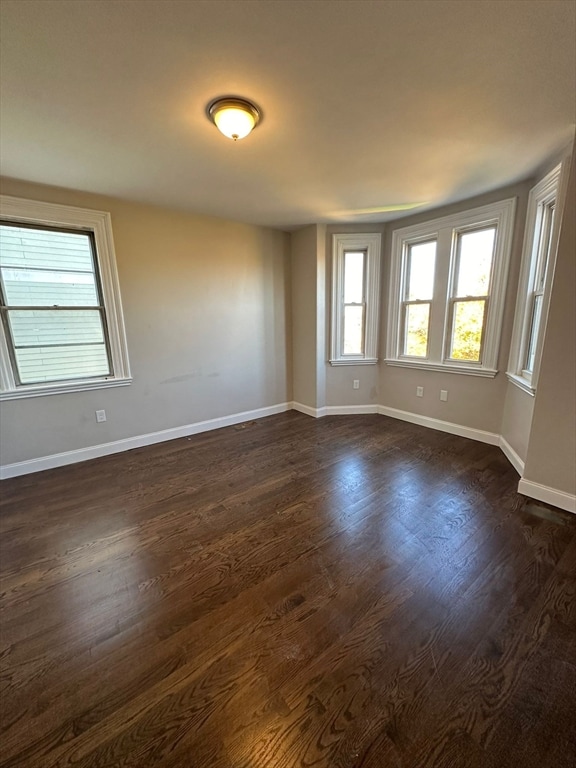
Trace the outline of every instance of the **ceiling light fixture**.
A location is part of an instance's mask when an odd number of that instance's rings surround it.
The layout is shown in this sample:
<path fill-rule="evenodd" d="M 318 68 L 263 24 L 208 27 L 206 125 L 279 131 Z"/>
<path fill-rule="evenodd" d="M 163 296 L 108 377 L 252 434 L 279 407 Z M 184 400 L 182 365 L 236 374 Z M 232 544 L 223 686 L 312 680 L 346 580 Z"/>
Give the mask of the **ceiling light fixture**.
<path fill-rule="evenodd" d="M 245 137 L 256 127 L 261 119 L 261 112 L 257 106 L 245 99 L 234 97 L 226 97 L 214 100 L 207 106 L 207 115 L 220 131 L 226 136 L 236 141 Z"/>

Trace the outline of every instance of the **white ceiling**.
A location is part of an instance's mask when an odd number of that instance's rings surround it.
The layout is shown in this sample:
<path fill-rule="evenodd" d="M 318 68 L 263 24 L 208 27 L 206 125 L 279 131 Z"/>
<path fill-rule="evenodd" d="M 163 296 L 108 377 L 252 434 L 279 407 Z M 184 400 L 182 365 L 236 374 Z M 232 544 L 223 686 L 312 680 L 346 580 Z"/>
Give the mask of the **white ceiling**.
<path fill-rule="evenodd" d="M 296 1 L 77 0 L 1 0 L 1 56 L 0 149 L 3 175 L 285 228 L 313 222 L 387 220 L 400 214 L 353 215 L 352 211 L 413 202 L 434 206 L 474 195 L 529 176 L 547 157 L 571 139 L 576 118 L 575 2 L 568 0 L 502 0 Z M 205 105 L 216 96 L 233 94 L 251 98 L 263 108 L 264 120 L 249 137 L 235 144 L 223 137 L 205 117 Z"/>

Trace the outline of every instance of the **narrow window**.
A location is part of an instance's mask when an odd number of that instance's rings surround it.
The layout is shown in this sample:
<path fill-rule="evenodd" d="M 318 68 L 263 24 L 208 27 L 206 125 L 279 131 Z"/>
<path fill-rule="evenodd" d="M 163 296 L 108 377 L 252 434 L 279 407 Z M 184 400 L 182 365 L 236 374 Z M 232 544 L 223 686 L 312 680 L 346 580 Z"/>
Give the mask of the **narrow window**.
<path fill-rule="evenodd" d="M 528 298 L 528 313 L 529 317 L 528 336 L 528 341 L 524 368 L 524 372 L 531 375 L 534 370 L 536 352 L 542 313 L 542 307 L 544 296 L 544 290 L 552 243 L 552 237 L 555 209 L 555 201 L 541 207 L 541 216 L 538 247 L 536 253 L 536 260 L 530 294 Z"/>
<path fill-rule="evenodd" d="M 535 394 L 539 372 L 541 352 L 555 262 L 558 237 L 558 228 L 556 205 L 562 178 L 562 165 L 558 165 L 536 184 L 530 192 L 528 205 L 513 332 L 507 377 L 514 384 L 531 395 Z"/>
<path fill-rule="evenodd" d="M 482 350 L 489 298 L 496 229 L 491 227 L 470 232 L 462 232 L 457 235 L 454 277 L 449 313 L 450 323 L 449 348 L 448 358 L 452 360 L 463 360 L 471 362 L 481 362 Z"/>
<path fill-rule="evenodd" d="M 377 336 L 379 317 L 380 273 L 380 234 L 374 233 L 365 234 L 338 234 L 333 236 L 331 338 L 330 361 L 331 365 L 372 364 L 377 363 Z"/>
<path fill-rule="evenodd" d="M 344 355 L 362 355 L 364 351 L 366 301 L 365 300 L 365 267 L 366 251 L 345 251 L 344 258 Z"/>
<path fill-rule="evenodd" d="M 419 358 L 428 358 L 428 352 L 431 304 L 433 297 L 436 250 L 436 241 L 427 242 L 408 245 L 405 258 L 405 274 L 404 297 L 402 304 L 403 320 L 403 356 Z"/>

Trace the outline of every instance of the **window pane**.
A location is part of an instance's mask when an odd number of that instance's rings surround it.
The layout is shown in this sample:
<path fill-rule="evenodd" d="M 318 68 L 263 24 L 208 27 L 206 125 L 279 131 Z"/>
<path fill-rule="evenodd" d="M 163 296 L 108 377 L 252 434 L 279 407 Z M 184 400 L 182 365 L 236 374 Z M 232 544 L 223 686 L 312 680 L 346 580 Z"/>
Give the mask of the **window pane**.
<path fill-rule="evenodd" d="M 429 322 L 430 304 L 406 305 L 406 321 L 404 353 L 405 355 L 417 357 L 426 357 L 427 353 Z"/>
<path fill-rule="evenodd" d="M 487 295 L 489 291 L 496 228 L 491 228 L 478 231 L 463 233 L 459 235 L 459 251 L 458 274 L 456 293 L 458 297 Z"/>
<path fill-rule="evenodd" d="M 407 300 L 411 301 L 416 300 L 430 300 L 433 296 L 434 279 L 436 248 L 436 241 L 416 244 L 409 246 L 407 290 Z"/>
<path fill-rule="evenodd" d="M 455 302 L 450 357 L 453 359 L 473 361 L 479 361 L 480 357 L 484 318 L 485 300 L 471 301 Z"/>
<path fill-rule="evenodd" d="M 63 347 L 51 346 L 40 348 L 30 348 L 16 349 L 15 352 L 21 383 L 26 384 L 101 376 L 109 375 L 109 366 L 105 344 L 94 345 Z"/>
<path fill-rule="evenodd" d="M 362 303 L 364 298 L 364 264 L 365 252 L 346 252 L 344 263 L 344 303 Z"/>
<path fill-rule="evenodd" d="M 344 354 L 363 354 L 363 324 L 364 306 L 344 306 Z"/>
<path fill-rule="evenodd" d="M 552 203 L 544 207 L 542 214 L 539 249 L 538 250 L 538 261 L 536 269 L 535 290 L 543 291 L 546 275 L 547 267 L 550 256 L 555 209 L 555 204 Z"/>
<path fill-rule="evenodd" d="M 44 270 L 34 270 L 16 269 L 8 267 L 2 269 L 2 277 L 6 301 L 8 306 L 98 306 L 98 299 L 94 274 L 74 272 L 56 272 Z"/>
<path fill-rule="evenodd" d="M 34 229 L 3 223 L 0 227 L 0 265 L 24 268 L 88 272 L 93 272 L 93 263 L 90 236 L 80 233 L 71 233 L 48 229 Z"/>
<path fill-rule="evenodd" d="M 530 329 L 529 345 L 527 354 L 526 365 L 526 370 L 533 373 L 536 351 L 536 346 L 541 316 L 543 295 L 535 295 L 534 298 L 532 315 Z"/>
<path fill-rule="evenodd" d="M 104 343 L 104 336 L 101 315 L 98 310 L 88 310 L 84 311 L 70 310 L 53 311 L 49 310 L 10 310 L 9 318 L 13 341 L 16 347 L 95 343 Z"/>

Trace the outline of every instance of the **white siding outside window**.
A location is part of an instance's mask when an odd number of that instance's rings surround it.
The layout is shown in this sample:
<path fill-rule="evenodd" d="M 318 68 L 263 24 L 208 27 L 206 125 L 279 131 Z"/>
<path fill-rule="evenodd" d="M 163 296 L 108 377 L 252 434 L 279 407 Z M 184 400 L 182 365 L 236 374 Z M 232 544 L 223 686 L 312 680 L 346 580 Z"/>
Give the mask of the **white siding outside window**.
<path fill-rule="evenodd" d="M 128 362 L 114 258 L 109 214 L 8 198 L 2 198 L 0 230 L 0 307 L 2 322 L 0 333 L 1 398 L 23 397 L 130 383 Z"/>

